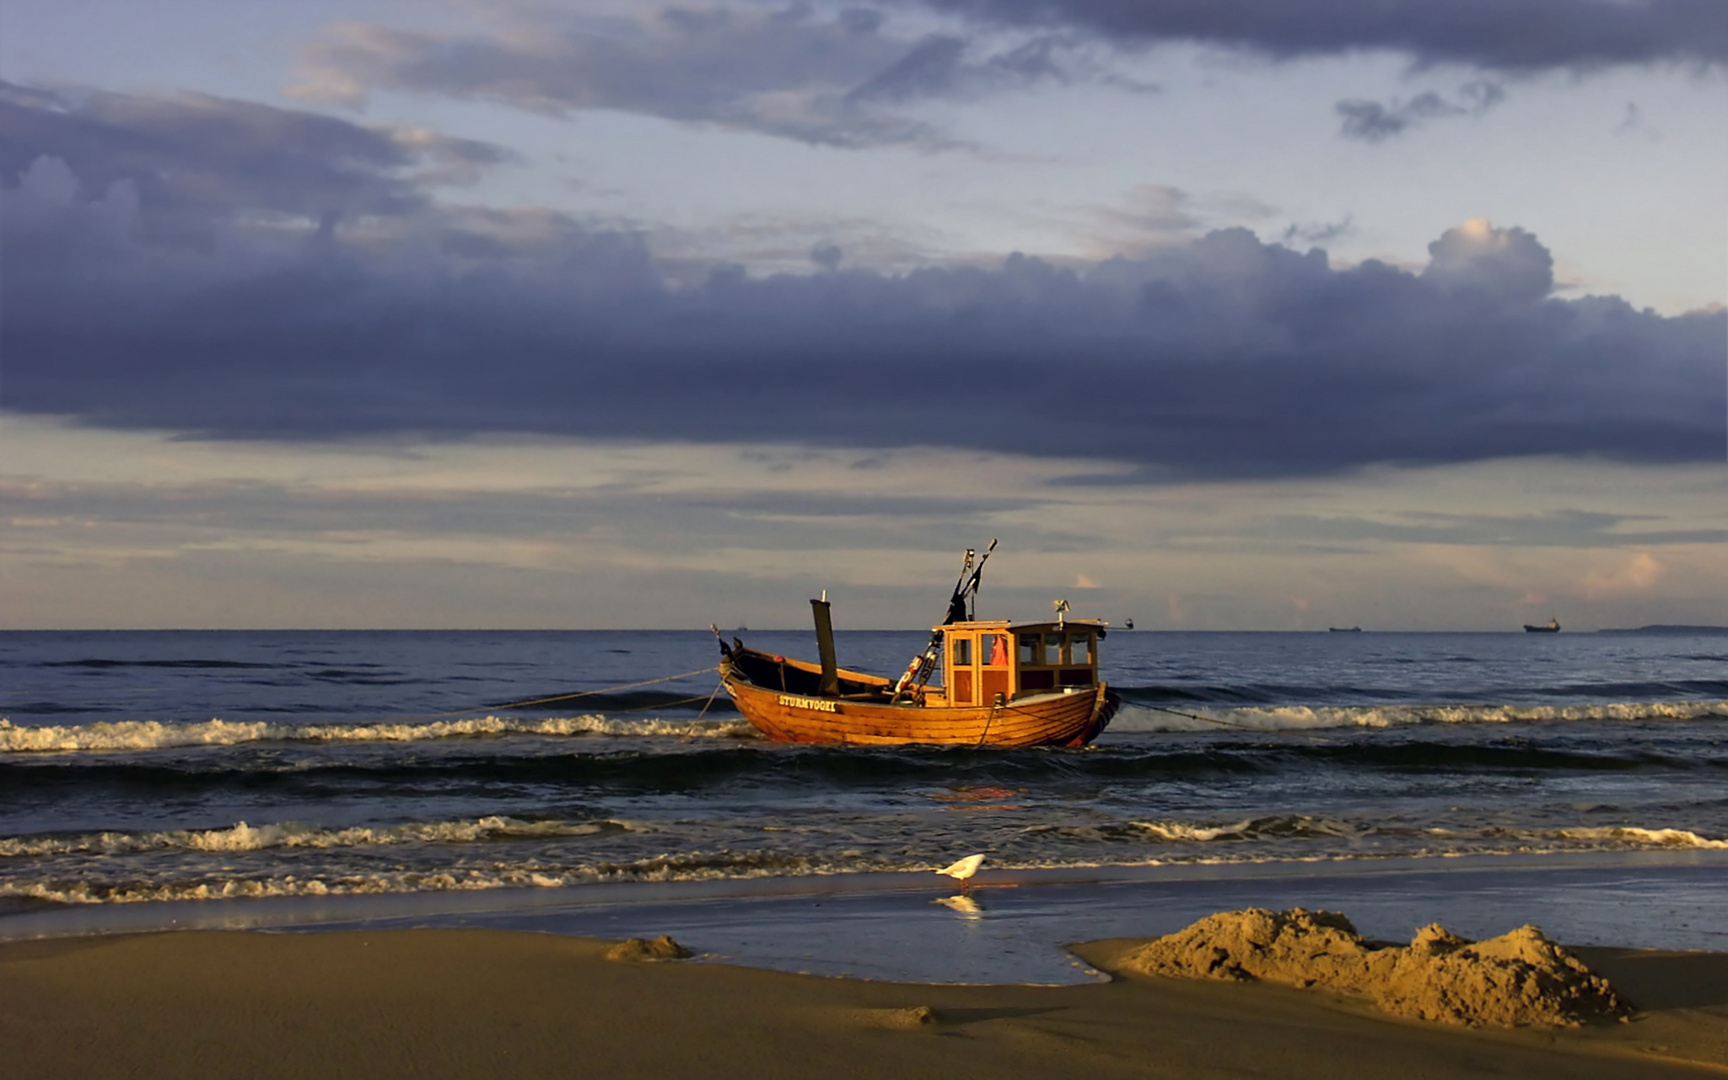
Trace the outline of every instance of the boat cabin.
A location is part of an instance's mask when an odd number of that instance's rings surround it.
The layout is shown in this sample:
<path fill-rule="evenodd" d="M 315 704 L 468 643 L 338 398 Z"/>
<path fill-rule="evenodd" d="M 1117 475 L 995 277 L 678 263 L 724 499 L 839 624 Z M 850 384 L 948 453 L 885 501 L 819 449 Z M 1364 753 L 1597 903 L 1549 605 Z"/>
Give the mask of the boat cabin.
<path fill-rule="evenodd" d="M 1104 624 L 1096 619 L 1016 625 L 1007 620 L 978 620 L 947 624 L 933 629 L 944 634 L 943 663 L 944 687 L 930 689 L 924 694 L 927 706 L 985 706 L 1055 693 L 1092 691 L 1098 681 L 1097 642 L 1105 636 Z"/>

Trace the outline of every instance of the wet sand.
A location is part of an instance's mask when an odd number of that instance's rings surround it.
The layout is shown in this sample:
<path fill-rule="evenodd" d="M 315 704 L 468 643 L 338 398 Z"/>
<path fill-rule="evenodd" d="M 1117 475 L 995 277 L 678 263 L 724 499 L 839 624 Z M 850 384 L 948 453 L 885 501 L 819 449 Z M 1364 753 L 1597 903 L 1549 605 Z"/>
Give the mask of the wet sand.
<path fill-rule="evenodd" d="M 950 895 L 954 882 L 928 873 L 785 877 L 523 889 L 92 905 L 30 904 L 0 916 L 0 941 L 174 930 L 372 931 L 431 927 L 508 930 L 618 939 L 670 934 L 710 956 L 750 967 L 891 981 L 930 983 L 1056 984 L 1093 982 L 1098 976 L 1061 949 L 1067 942 L 1169 934 L 1211 913 L 1255 907 L 1344 911 L 1367 937 L 1403 942 L 1434 920 L 1469 938 L 1488 938 L 1533 921 L 1555 940 L 1573 944 L 1728 952 L 1728 851 L 1601 855 L 1345 861 L 1314 864 L 1195 865 L 1017 870 L 984 866 L 967 904 Z"/>
<path fill-rule="evenodd" d="M 36 1077 L 254 1076 L 259 1077 L 685 1076 L 746 1077 L 1113 1077 L 1117 1076 L 1460 1077 L 1490 1074 L 1595 1078 L 1718 1075 L 1728 1071 L 1728 955 L 1587 948 L 1575 950 L 1638 1007 L 1632 1021 L 1579 1029 L 1487 1031 L 1384 1018 L 1362 1002 L 1276 986 L 1121 976 L 1110 982 L 1063 986 L 926 985 L 821 977 L 689 961 L 635 963 L 606 960 L 607 940 L 480 929 L 415 929 L 316 934 L 274 934 L 202 931 L 16 942 L 0 945 L 0 1038 L 7 1075 Z M 1079 955 L 1106 971 L 1139 940 L 1121 939 L 1077 947 Z"/>

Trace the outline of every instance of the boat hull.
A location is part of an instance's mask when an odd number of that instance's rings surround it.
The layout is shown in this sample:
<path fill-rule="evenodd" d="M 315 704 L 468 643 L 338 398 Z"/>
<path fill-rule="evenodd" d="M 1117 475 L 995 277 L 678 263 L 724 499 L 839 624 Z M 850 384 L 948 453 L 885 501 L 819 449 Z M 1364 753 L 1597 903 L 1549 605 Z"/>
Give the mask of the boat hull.
<path fill-rule="evenodd" d="M 999 706 L 951 707 L 815 696 L 762 687 L 750 682 L 730 660 L 721 664 L 722 681 L 741 714 L 766 736 L 777 741 L 850 745 L 955 745 L 1000 748 L 1086 745 L 1102 731 L 1119 706 L 1120 698 L 1103 683 L 1085 689 L 1020 699 Z"/>

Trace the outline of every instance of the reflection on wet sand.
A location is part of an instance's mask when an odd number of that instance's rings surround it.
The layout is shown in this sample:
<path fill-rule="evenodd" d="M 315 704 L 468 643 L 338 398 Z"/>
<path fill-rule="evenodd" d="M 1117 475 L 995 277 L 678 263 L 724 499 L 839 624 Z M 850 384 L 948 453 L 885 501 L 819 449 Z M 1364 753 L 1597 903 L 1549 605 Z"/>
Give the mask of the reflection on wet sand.
<path fill-rule="evenodd" d="M 985 910 L 984 906 L 975 898 L 969 895 L 954 895 L 952 896 L 936 898 L 933 902 L 948 908 L 967 919 L 982 919 Z"/>

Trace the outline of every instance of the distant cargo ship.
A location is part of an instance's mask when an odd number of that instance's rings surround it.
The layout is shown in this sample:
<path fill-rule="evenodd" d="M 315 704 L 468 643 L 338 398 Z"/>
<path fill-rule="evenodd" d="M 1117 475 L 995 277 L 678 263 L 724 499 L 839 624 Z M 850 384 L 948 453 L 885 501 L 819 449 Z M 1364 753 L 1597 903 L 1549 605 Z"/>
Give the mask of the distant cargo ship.
<path fill-rule="evenodd" d="M 1558 633 L 1561 629 L 1561 625 L 1555 618 L 1551 618 L 1547 624 L 1538 625 L 1524 624 L 1523 628 L 1526 632 L 1535 633 Z"/>

